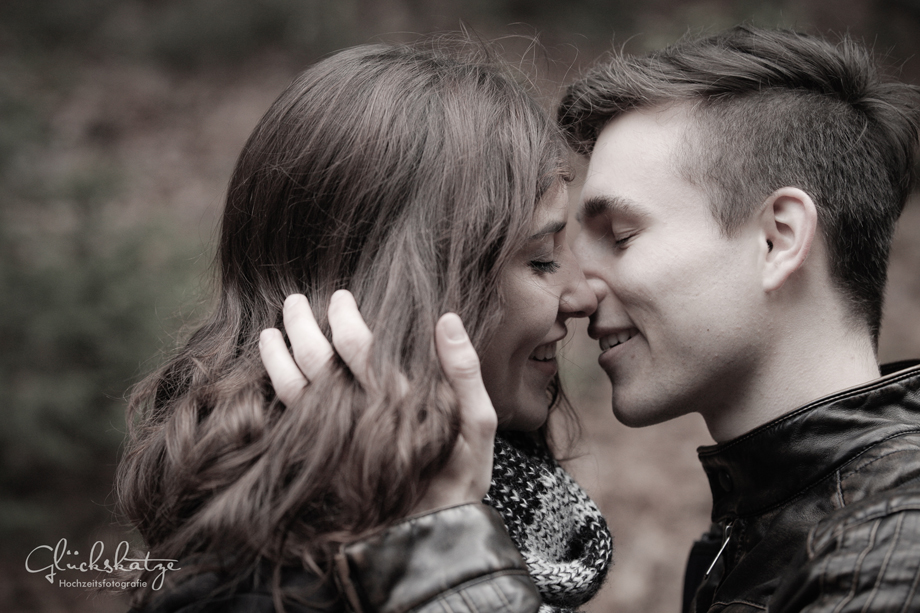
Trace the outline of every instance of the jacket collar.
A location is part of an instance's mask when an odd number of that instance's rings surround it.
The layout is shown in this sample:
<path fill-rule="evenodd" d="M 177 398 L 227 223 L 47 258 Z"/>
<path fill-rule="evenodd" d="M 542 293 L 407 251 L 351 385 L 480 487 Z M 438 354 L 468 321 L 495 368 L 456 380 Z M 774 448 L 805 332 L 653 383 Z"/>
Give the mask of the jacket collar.
<path fill-rule="evenodd" d="M 913 361 L 911 366 L 865 384 L 818 399 L 735 439 L 715 445 L 699 447 L 698 454 L 709 481 L 713 497 L 712 518 L 715 522 L 759 514 L 780 506 L 820 481 L 833 475 L 834 471 L 881 440 L 920 429 L 920 362 Z M 883 372 L 891 372 L 883 366 Z M 902 367 L 909 363 L 898 363 Z"/>

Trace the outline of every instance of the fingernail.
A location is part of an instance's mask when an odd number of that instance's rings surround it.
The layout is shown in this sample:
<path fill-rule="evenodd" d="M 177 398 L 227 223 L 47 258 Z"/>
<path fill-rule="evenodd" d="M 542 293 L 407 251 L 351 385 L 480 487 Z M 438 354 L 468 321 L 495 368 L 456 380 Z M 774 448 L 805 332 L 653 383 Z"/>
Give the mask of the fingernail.
<path fill-rule="evenodd" d="M 443 324 L 446 335 L 449 340 L 456 342 L 464 340 L 467 336 L 461 320 L 459 316 L 453 313 L 450 313 L 444 316 L 444 322 Z"/>
<path fill-rule="evenodd" d="M 349 290 L 343 289 L 339 289 L 332 294 L 330 298 L 330 305 L 334 302 L 338 302 L 342 300 L 347 300 L 351 294 Z"/>
<path fill-rule="evenodd" d="M 302 300 L 306 301 L 306 297 L 302 294 L 290 294 L 285 298 L 284 303 L 284 307 L 287 308 L 292 306 L 302 299 Z"/>

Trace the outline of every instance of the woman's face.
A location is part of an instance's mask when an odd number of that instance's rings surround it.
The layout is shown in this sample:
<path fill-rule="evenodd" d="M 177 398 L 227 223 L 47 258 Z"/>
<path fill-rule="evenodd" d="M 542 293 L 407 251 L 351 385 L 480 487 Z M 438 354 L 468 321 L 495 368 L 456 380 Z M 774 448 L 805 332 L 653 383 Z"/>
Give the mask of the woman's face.
<path fill-rule="evenodd" d="M 500 279 L 505 305 L 502 322 L 484 350 L 481 359 L 483 379 L 498 415 L 500 430 L 534 431 L 544 424 L 548 416 L 549 400 L 547 388 L 557 371 L 556 353 L 561 340 L 566 336 L 566 320 L 572 317 L 583 317 L 591 314 L 598 305 L 566 241 L 567 193 L 564 185 L 551 191 L 538 205 L 527 242 L 502 273 Z"/>

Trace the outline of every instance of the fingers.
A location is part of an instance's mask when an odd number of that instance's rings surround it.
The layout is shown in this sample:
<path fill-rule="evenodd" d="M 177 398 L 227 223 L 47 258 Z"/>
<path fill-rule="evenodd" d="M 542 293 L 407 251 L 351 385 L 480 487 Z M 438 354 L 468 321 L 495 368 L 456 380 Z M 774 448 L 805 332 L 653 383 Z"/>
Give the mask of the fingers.
<path fill-rule="evenodd" d="M 307 298 L 301 294 L 292 294 L 285 299 L 283 313 L 284 324 L 294 355 L 294 361 L 308 381 L 316 379 L 320 372 L 332 358 L 333 354 L 332 347 L 317 325 Z"/>
<path fill-rule="evenodd" d="M 316 379 L 323 367 L 332 359 L 333 349 L 318 327 L 305 295 L 295 294 L 287 297 L 284 304 L 283 315 L 284 323 L 294 355 L 290 354 L 280 331 L 276 329 L 263 330 L 260 336 L 259 350 L 261 358 L 278 397 L 287 406 L 291 406 L 298 398 L 311 379 Z"/>
<path fill-rule="evenodd" d="M 262 361 L 267 371 L 273 387 L 278 398 L 287 406 L 291 406 L 298 398 L 307 384 L 306 379 L 290 354 L 280 331 L 274 328 L 263 330 L 260 335 L 259 349 Z"/>
<path fill-rule="evenodd" d="M 329 323 L 332 330 L 332 343 L 336 351 L 352 372 L 359 383 L 367 389 L 371 389 L 375 387 L 368 365 L 373 335 L 359 312 L 353 295 L 346 290 L 338 290 L 331 296 L 328 314 Z"/>
<path fill-rule="evenodd" d="M 436 345 L 442 367 L 458 399 L 461 409 L 461 434 L 470 436 L 469 441 L 471 445 L 486 446 L 490 449 L 497 423 L 495 411 L 482 381 L 479 359 L 459 317 L 452 312 L 441 317 L 436 326 Z"/>
<path fill-rule="evenodd" d="M 274 329 L 263 330 L 260 339 L 260 354 L 276 393 L 285 406 L 294 403 L 311 380 L 316 380 L 337 351 L 359 383 L 369 390 L 373 387 L 373 379 L 368 368 L 370 349 L 373 336 L 360 314 L 353 296 L 347 291 L 341 290 L 333 294 L 329 304 L 328 316 L 334 343 L 329 343 L 318 326 L 308 301 L 304 295 L 294 294 L 287 297 L 284 303 L 283 316 L 285 328 L 294 354 L 292 358 L 279 331 Z"/>

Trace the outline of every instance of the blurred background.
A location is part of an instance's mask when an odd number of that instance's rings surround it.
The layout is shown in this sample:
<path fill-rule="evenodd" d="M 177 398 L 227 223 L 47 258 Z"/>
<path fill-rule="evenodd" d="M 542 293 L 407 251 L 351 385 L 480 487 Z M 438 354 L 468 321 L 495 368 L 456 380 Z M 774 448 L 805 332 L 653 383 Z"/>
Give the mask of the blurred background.
<path fill-rule="evenodd" d="M 225 184 L 244 139 L 271 102 L 300 70 L 326 53 L 358 43 L 412 39 L 418 34 L 468 27 L 485 39 L 504 37 L 510 59 L 535 65 L 548 107 L 557 99 L 559 84 L 569 81 L 614 43 L 637 53 L 667 44 L 686 33 L 712 30 L 742 22 L 787 26 L 827 35 L 848 32 L 865 41 L 905 80 L 920 84 L 920 0 L 759 1 L 463 0 L 1 0 L 0 5 L 0 505 L 0 610 L 30 612 L 122 611 L 126 606 L 119 596 L 55 584 L 25 570 L 25 557 L 36 547 L 66 538 L 74 551 L 102 540 L 108 558 L 120 540 L 133 538 L 112 516 L 112 478 L 124 432 L 125 390 L 180 341 L 208 305 L 208 267 Z M 698 445 L 711 443 L 701 421 L 693 416 L 640 431 L 620 427 L 610 415 L 608 382 L 595 363 L 597 350 L 578 335 L 568 344 L 564 372 L 586 435 L 570 468 L 600 504 L 616 536 L 616 564 L 604 590 L 588 611 L 678 611 L 684 559 L 692 540 L 706 528 L 710 505 L 708 486 L 694 455 Z M 896 241 L 881 346 L 882 361 L 920 356 L 920 204 L 912 202 L 905 212 Z M 529 40 L 512 36 L 538 37 L 544 49 L 528 52 Z"/>

